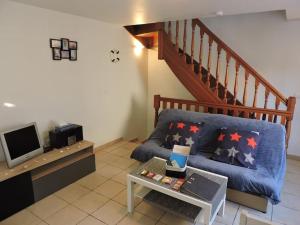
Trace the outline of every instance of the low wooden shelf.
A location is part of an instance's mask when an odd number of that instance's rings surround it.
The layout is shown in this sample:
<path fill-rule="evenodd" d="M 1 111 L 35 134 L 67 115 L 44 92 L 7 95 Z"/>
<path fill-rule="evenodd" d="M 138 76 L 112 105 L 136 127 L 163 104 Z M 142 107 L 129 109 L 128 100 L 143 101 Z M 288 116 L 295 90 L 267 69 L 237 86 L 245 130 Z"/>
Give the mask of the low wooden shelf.
<path fill-rule="evenodd" d="M 7 202 L 10 204 L 0 204 L 0 221 L 41 199 L 66 186 L 96 170 L 95 164 L 94 143 L 84 140 L 70 146 L 59 149 L 56 149 L 33 158 L 13 168 L 8 168 L 6 162 L 0 162 L 0 195 L 4 198 L 2 202 Z"/>

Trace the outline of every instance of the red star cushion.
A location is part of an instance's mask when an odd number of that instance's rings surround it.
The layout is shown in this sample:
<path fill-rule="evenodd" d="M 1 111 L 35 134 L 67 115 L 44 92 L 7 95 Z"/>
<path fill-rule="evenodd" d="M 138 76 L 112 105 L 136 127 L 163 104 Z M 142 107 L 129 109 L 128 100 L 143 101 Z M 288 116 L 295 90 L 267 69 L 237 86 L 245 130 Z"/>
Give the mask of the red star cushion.
<path fill-rule="evenodd" d="M 221 133 L 218 138 L 218 141 L 224 141 L 225 135 L 226 134 Z"/>
<path fill-rule="evenodd" d="M 231 141 L 237 141 L 238 142 L 242 136 L 241 136 L 236 132 L 232 134 L 230 134 L 231 138 Z"/>
<path fill-rule="evenodd" d="M 178 124 L 177 122 L 177 128 L 183 129 L 185 125 L 183 122 L 179 122 Z"/>
<path fill-rule="evenodd" d="M 190 126 L 190 131 L 194 133 L 195 133 L 199 131 L 199 128 L 196 126 Z"/>
<path fill-rule="evenodd" d="M 257 144 L 254 138 L 252 136 L 251 138 L 247 138 L 248 146 L 252 147 L 252 149 L 255 149 L 257 145 Z"/>

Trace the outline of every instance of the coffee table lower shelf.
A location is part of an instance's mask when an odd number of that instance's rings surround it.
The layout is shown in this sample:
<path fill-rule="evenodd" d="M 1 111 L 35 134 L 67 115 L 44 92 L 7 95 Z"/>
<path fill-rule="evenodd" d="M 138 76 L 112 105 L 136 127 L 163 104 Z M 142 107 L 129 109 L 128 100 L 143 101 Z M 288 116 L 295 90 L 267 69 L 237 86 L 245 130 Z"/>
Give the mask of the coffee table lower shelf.
<path fill-rule="evenodd" d="M 144 197 L 144 201 L 154 206 L 172 214 L 182 217 L 187 220 L 196 224 L 197 218 L 201 210 L 201 208 L 188 203 L 169 196 L 153 190 L 152 190 Z"/>
<path fill-rule="evenodd" d="M 226 198 L 227 177 L 191 167 L 187 167 L 188 174 L 197 173 L 219 183 L 220 187 L 211 203 L 173 190 L 168 186 L 145 177 L 141 176 L 140 174 L 143 169 L 159 174 L 165 174 L 164 167 L 165 169 L 165 160 L 160 158 L 155 157 L 127 175 L 127 198 L 128 212 L 133 214 L 134 206 L 134 186 L 137 184 L 152 190 L 145 195 L 145 200 L 150 201 L 160 207 L 163 207 L 167 211 L 176 213 L 176 216 L 180 214 L 184 217 L 198 225 L 199 224 L 209 225 L 213 224 L 217 214 L 222 216 L 224 215 Z M 193 210 L 189 214 L 183 209 L 187 207 Z M 162 196 L 167 199 L 165 203 L 162 202 Z"/>

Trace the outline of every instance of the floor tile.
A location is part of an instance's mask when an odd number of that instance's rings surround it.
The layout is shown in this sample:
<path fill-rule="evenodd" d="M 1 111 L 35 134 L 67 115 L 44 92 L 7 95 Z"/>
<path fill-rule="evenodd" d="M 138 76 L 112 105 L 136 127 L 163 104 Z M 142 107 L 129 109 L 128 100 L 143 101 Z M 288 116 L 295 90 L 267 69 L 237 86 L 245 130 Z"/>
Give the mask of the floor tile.
<path fill-rule="evenodd" d="M 95 189 L 96 192 L 101 194 L 109 198 L 113 198 L 115 196 L 119 193 L 126 188 L 125 186 L 117 182 L 110 180 L 108 180 L 108 181 L 99 186 L 97 189 Z"/>
<path fill-rule="evenodd" d="M 117 157 L 114 160 L 108 161 L 108 165 L 109 164 L 122 169 L 126 169 L 130 167 L 131 165 L 135 163 L 135 160 L 129 158 Z"/>
<path fill-rule="evenodd" d="M 142 144 L 140 143 L 132 142 L 128 142 L 124 144 L 123 147 L 129 149 L 129 150 L 133 150 L 140 145 Z"/>
<path fill-rule="evenodd" d="M 102 168 L 98 170 L 97 169 L 97 173 L 105 177 L 110 178 L 122 172 L 122 170 L 121 169 L 114 166 L 108 165 L 106 166 L 105 166 Z"/>
<path fill-rule="evenodd" d="M 85 212 L 89 214 L 90 214 L 94 212 L 105 204 L 109 199 L 95 192 L 90 192 L 89 194 L 85 195 L 73 202 L 73 205 Z"/>
<path fill-rule="evenodd" d="M 110 146 L 103 149 L 103 151 L 108 152 L 110 152 L 115 149 L 119 147 L 123 146 L 129 142 L 124 140 L 119 142 L 118 142 Z"/>
<path fill-rule="evenodd" d="M 298 184 L 293 183 L 288 181 L 287 180 L 284 184 L 283 189 L 282 191 L 286 193 L 292 194 L 298 196 L 300 196 L 300 185 Z"/>
<path fill-rule="evenodd" d="M 62 189 L 55 193 L 55 195 L 70 203 L 71 203 L 90 192 L 90 190 L 82 186 L 75 183 L 72 184 Z"/>
<path fill-rule="evenodd" d="M 96 172 L 94 172 L 84 177 L 77 181 L 77 183 L 91 190 L 93 190 L 97 187 L 105 182 L 108 178 L 103 176 Z"/>
<path fill-rule="evenodd" d="M 156 221 L 144 215 L 137 212 L 135 212 L 131 215 L 129 215 L 129 214 L 121 220 L 118 224 L 119 225 L 155 225 L 156 223 Z"/>
<path fill-rule="evenodd" d="M 28 208 L 29 212 L 30 211 L 37 216 L 42 219 L 44 219 L 50 216 L 61 209 L 67 206 L 69 204 L 63 200 L 53 195 L 50 196 L 45 198 L 39 201 Z"/>
<path fill-rule="evenodd" d="M 106 224 L 98 220 L 91 216 L 88 216 L 79 223 L 77 224 L 80 225 L 104 225 Z"/>
<path fill-rule="evenodd" d="M 249 208 L 245 206 L 239 206 L 239 209 L 237 213 L 233 224 L 235 225 L 239 225 L 240 221 L 240 213 L 244 210 L 251 214 L 259 217 L 263 219 L 265 219 L 271 221 L 272 217 L 272 207 L 274 207 L 270 204 L 268 204 L 268 206 L 267 213 L 264 213 L 251 208 Z"/>
<path fill-rule="evenodd" d="M 111 154 L 113 154 L 121 157 L 130 158 L 130 156 L 132 152 L 132 150 L 130 149 L 128 149 L 124 147 L 119 147 L 111 151 Z"/>
<path fill-rule="evenodd" d="M 120 157 L 109 153 L 102 153 L 104 154 L 96 155 L 96 160 L 97 162 L 101 161 L 105 163 L 109 163 L 114 161 L 118 159 Z"/>
<path fill-rule="evenodd" d="M 294 173 L 286 173 L 286 177 L 285 177 L 286 179 L 285 180 L 292 183 L 300 185 L 300 174 Z"/>
<path fill-rule="evenodd" d="M 215 220 L 216 221 L 224 224 L 229 225 L 233 224 L 233 222 L 238 211 L 239 207 L 239 205 L 230 201 L 226 201 L 225 208 L 225 212 L 224 216 L 217 216 Z"/>
<path fill-rule="evenodd" d="M 160 221 L 155 225 L 167 225 L 165 224 Z"/>
<path fill-rule="evenodd" d="M 138 161 L 135 161 L 131 166 L 126 169 L 127 172 L 131 172 L 136 169 L 140 166 L 142 165 L 142 163 Z"/>
<path fill-rule="evenodd" d="M 273 207 L 273 211 L 272 220 L 273 221 L 289 225 L 299 225 L 299 216 L 300 212 L 296 210 L 291 209 L 278 205 L 277 205 Z"/>
<path fill-rule="evenodd" d="M 296 164 L 290 163 L 288 160 L 287 167 L 287 172 L 292 173 L 300 174 L 300 163 Z"/>
<path fill-rule="evenodd" d="M 160 221 L 165 224 L 168 225 L 191 225 L 194 224 L 182 218 L 170 213 L 166 213 L 161 219 Z"/>
<path fill-rule="evenodd" d="M 212 225 L 228 225 L 226 224 L 222 223 L 215 221 L 214 221 Z M 231 225 L 231 224 L 230 223 L 230 225 Z"/>
<path fill-rule="evenodd" d="M 127 176 L 128 172 L 126 171 L 124 171 L 112 177 L 111 179 L 124 185 L 127 185 Z"/>
<path fill-rule="evenodd" d="M 81 221 L 82 220 L 88 215 L 75 207 L 70 205 L 68 205 L 68 206 L 49 217 L 45 219 L 45 222 L 49 224 L 50 225 L 74 225 Z"/>
<path fill-rule="evenodd" d="M 157 207 L 155 207 L 144 201 L 142 201 L 136 208 L 135 210 L 138 212 L 142 213 L 142 214 L 147 216 L 157 221 L 158 220 L 163 216 L 165 212 Z"/>
<path fill-rule="evenodd" d="M 108 164 L 100 160 L 97 161 L 96 159 L 96 171 L 104 167 L 105 166 L 109 165 Z"/>
<path fill-rule="evenodd" d="M 127 207 L 127 189 L 126 189 L 122 191 L 113 198 L 113 200 Z M 134 205 L 137 206 L 142 200 L 142 198 L 135 197 L 134 200 Z"/>
<path fill-rule="evenodd" d="M 37 216 L 33 215 L 30 211 L 25 209 L 17 213 L 6 219 L 0 223 L 2 225 L 37 225 L 42 222 Z"/>
<path fill-rule="evenodd" d="M 113 225 L 118 223 L 127 213 L 127 211 L 126 207 L 122 206 L 123 205 L 117 203 L 113 201 L 109 201 L 109 202 L 95 212 L 94 211 L 93 216 L 100 220 L 109 225 Z"/>
<path fill-rule="evenodd" d="M 49 225 L 43 221 L 38 224 L 39 225 Z"/>
<path fill-rule="evenodd" d="M 282 202 L 280 204 L 281 206 L 297 210 L 300 210 L 300 197 L 298 196 L 296 196 L 292 194 L 287 193 L 283 193 L 281 194 Z"/>

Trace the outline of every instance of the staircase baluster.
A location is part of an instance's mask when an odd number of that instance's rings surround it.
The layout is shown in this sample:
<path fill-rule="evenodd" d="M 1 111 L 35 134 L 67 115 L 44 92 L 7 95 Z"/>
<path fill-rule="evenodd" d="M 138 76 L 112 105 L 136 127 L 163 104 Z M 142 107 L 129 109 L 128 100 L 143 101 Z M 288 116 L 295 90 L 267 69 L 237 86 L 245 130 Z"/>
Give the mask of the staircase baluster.
<path fill-rule="evenodd" d="M 176 49 L 178 53 L 179 51 L 178 36 L 179 34 L 179 21 L 176 21 Z"/>
<path fill-rule="evenodd" d="M 216 77 L 215 92 L 216 96 L 219 97 L 219 79 L 220 63 L 220 57 L 221 51 L 222 49 L 220 45 L 218 45 L 217 50 L 217 58 L 216 73 Z"/>
<path fill-rule="evenodd" d="M 163 109 L 166 109 L 167 107 L 167 101 L 163 101 Z"/>
<path fill-rule="evenodd" d="M 200 28 L 200 43 L 199 58 L 199 78 L 201 81 L 203 77 L 202 72 L 202 63 L 203 47 L 203 39 L 204 33 L 203 29 Z"/>
<path fill-rule="evenodd" d="M 271 91 L 266 88 L 265 91 L 265 95 L 264 108 L 266 109 L 267 108 L 268 100 L 270 92 Z M 263 120 L 266 120 L 267 114 L 263 114 Z"/>
<path fill-rule="evenodd" d="M 170 108 L 173 109 L 174 108 L 174 104 L 173 100 L 170 104 Z"/>
<path fill-rule="evenodd" d="M 229 65 L 231 57 L 229 53 L 227 51 L 226 58 L 226 71 L 224 85 L 225 85 L 224 90 L 224 96 L 223 100 L 227 103 L 227 96 L 228 88 L 229 72 Z"/>
<path fill-rule="evenodd" d="M 256 107 L 257 97 L 257 93 L 259 85 L 259 82 L 256 78 L 255 81 L 255 87 L 254 96 L 253 103 L 253 107 Z"/>
<path fill-rule="evenodd" d="M 189 104 L 186 105 L 186 110 L 189 111 L 190 111 L 191 105 Z"/>
<path fill-rule="evenodd" d="M 187 20 L 184 20 L 184 27 L 183 42 L 183 53 L 184 59 L 186 62 L 186 34 Z"/>
<path fill-rule="evenodd" d="M 192 31 L 191 46 L 191 63 L 190 61 L 192 69 L 194 72 L 194 40 L 195 28 L 196 24 L 192 22 Z"/>
<path fill-rule="evenodd" d="M 275 109 L 278 110 L 279 108 L 280 102 L 280 98 L 279 100 L 278 96 L 276 96 L 275 105 Z M 277 123 L 277 115 L 275 115 L 274 118 L 273 122 L 276 123 Z"/>
<path fill-rule="evenodd" d="M 249 72 L 245 67 L 245 81 L 244 86 L 243 101 L 243 105 L 246 106 L 247 101 L 247 97 L 248 85 L 247 87 L 248 83 L 249 76 Z"/>
<path fill-rule="evenodd" d="M 209 50 L 208 55 L 207 70 L 207 82 L 206 80 L 207 87 L 211 88 L 210 87 L 210 83 L 211 67 L 211 51 L 213 40 L 213 39 L 210 35 L 209 38 Z"/>
<path fill-rule="evenodd" d="M 238 61 L 236 61 L 236 66 L 235 70 L 236 68 L 235 77 L 234 92 L 234 100 L 233 104 L 236 105 L 237 98 L 238 88 L 238 77 L 240 65 Z"/>
<path fill-rule="evenodd" d="M 268 100 L 270 92 L 270 90 L 266 88 L 265 91 L 265 97 L 264 108 L 266 109 L 268 104 Z"/>
<path fill-rule="evenodd" d="M 168 24 L 168 35 L 170 40 L 172 41 L 171 27 L 171 21 L 169 21 Z"/>

